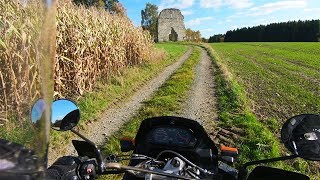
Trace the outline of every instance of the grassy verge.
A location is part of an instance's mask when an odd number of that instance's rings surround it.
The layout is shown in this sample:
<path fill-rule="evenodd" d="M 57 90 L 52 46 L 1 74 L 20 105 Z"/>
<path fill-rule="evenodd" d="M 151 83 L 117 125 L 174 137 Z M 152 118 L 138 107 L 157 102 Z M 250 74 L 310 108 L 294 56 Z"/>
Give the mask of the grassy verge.
<path fill-rule="evenodd" d="M 220 126 L 230 127 L 231 126 L 236 125 L 236 126 L 246 130 L 246 138 L 242 140 L 245 142 L 241 146 L 241 153 L 240 162 L 242 163 L 248 160 L 253 160 L 255 159 L 273 157 L 279 155 L 279 152 L 277 144 L 272 137 L 272 134 L 268 133 L 266 129 L 262 126 L 254 115 L 250 111 L 248 107 L 246 97 L 245 97 L 243 88 L 234 80 L 232 76 L 227 70 L 220 60 L 213 51 L 210 47 L 206 46 L 206 49 L 213 60 L 217 70 L 215 74 L 216 91 L 218 98 L 218 102 L 219 120 Z M 257 147 L 257 144 L 264 144 L 260 147 Z"/>
<path fill-rule="evenodd" d="M 98 118 L 104 110 L 108 108 L 114 104 L 120 101 L 125 101 L 127 97 L 128 97 L 142 85 L 153 77 L 158 73 L 162 71 L 165 67 L 171 64 L 177 60 L 181 56 L 185 53 L 188 48 L 187 46 L 178 45 L 170 44 L 162 44 L 160 45 L 156 45 L 156 49 L 161 49 L 166 52 L 167 56 L 165 59 L 158 61 L 160 60 L 151 61 L 142 65 L 138 67 L 136 66 L 128 68 L 117 75 L 112 77 L 106 82 L 101 82 L 96 86 L 96 90 L 90 93 L 88 93 L 76 101 L 78 104 L 81 111 L 81 118 L 80 123 L 78 127 L 82 129 L 86 128 L 86 123 L 94 120 Z M 50 136 L 51 140 L 51 147 L 54 151 L 58 151 L 67 143 L 73 135 L 71 132 L 60 132 L 52 131 Z"/>
<path fill-rule="evenodd" d="M 122 128 L 111 137 L 105 145 L 103 149 L 105 154 L 109 154 L 120 153 L 119 139 L 125 137 L 129 137 L 134 138 L 142 120 L 151 117 L 159 116 L 172 115 L 180 111 L 182 104 L 187 97 L 188 90 L 191 88 L 192 83 L 194 79 L 194 73 L 196 65 L 200 59 L 200 51 L 197 47 L 187 61 L 169 78 L 149 100 L 145 101 L 143 107 L 141 107 L 136 115 L 126 123 L 124 124 Z"/>
<path fill-rule="evenodd" d="M 219 56 L 210 46 L 204 44 L 204 46 L 213 60 L 216 67 L 215 75 L 216 91 L 218 98 L 219 127 L 237 127 L 245 130 L 245 135 L 240 138 L 237 143 L 241 154 L 239 158 L 238 165 L 249 161 L 267 158 L 277 157 L 284 154 L 283 149 L 279 142 L 279 141 L 265 124 L 258 120 L 257 116 L 253 114 L 250 108 L 248 99 L 244 89 L 238 82 L 233 75 L 225 65 L 224 61 Z M 286 164 L 286 162 L 281 162 L 270 164 L 270 165 L 307 174 L 312 174 L 306 162 L 301 160 L 293 160 L 291 165 Z"/>

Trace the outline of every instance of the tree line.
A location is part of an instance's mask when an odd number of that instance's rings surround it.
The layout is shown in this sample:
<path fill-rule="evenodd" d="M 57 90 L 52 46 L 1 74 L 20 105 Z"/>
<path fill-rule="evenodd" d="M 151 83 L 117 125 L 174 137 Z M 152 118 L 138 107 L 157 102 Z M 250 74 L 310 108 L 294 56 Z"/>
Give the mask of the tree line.
<path fill-rule="evenodd" d="M 298 20 L 300 21 L 293 21 L 277 23 L 273 23 L 268 25 L 261 25 L 253 27 L 247 27 L 239 29 L 229 31 L 224 35 L 221 34 L 212 36 L 210 37 L 208 42 L 316 42 L 320 41 L 320 20 L 308 20 L 304 21 Z"/>
<path fill-rule="evenodd" d="M 158 6 L 154 4 L 152 4 L 148 2 L 143 10 L 141 10 L 141 26 L 144 30 L 148 31 L 154 40 L 156 43 L 157 41 L 157 34 L 158 28 L 157 30 L 158 22 Z M 125 14 L 125 9 L 119 1 L 120 0 L 72 0 L 75 4 L 79 5 L 83 5 L 87 7 L 93 6 L 98 7 L 105 8 L 105 10 L 111 12 L 109 13 L 121 14 Z M 186 41 L 197 42 L 201 42 L 202 40 L 200 31 L 194 31 L 188 28 L 187 30 L 186 28 L 186 35 L 185 39 Z"/>
<path fill-rule="evenodd" d="M 103 8 L 107 11 L 108 11 L 112 14 L 125 15 L 126 13 L 126 11 L 122 4 L 118 1 L 120 0 L 71 0 L 77 5 L 82 5 L 88 7 L 92 6 L 96 7 Z"/>
<path fill-rule="evenodd" d="M 223 34 L 216 34 L 218 35 L 210 36 L 208 40 L 209 43 L 218 42 L 224 42 L 224 39 L 225 35 Z"/>
<path fill-rule="evenodd" d="M 192 42 L 200 42 L 202 41 L 201 34 L 199 30 L 197 31 L 192 30 L 189 28 L 185 30 L 187 31 L 186 32 L 185 41 Z"/>

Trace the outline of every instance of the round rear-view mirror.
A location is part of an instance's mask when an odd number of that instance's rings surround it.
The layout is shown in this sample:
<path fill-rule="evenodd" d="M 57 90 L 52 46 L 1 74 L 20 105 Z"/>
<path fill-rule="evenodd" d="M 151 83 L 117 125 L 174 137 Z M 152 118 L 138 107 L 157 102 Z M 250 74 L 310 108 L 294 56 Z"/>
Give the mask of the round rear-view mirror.
<path fill-rule="evenodd" d="M 46 104 L 46 103 L 44 99 L 38 99 L 33 105 L 31 111 L 31 120 L 34 126 L 38 127 L 40 126 L 40 122 L 42 118 L 44 118 L 45 111 L 47 107 Z"/>
<path fill-rule="evenodd" d="M 288 150 L 302 158 L 315 161 L 320 161 L 320 114 L 303 114 L 301 115 L 295 116 L 287 120 L 284 124 L 281 131 L 281 139 L 284 144 Z"/>
<path fill-rule="evenodd" d="M 52 105 L 51 124 L 51 128 L 55 129 L 53 130 L 64 131 L 71 130 L 72 128 L 76 126 L 79 121 L 80 117 L 80 112 L 78 106 L 73 102 L 67 99 L 60 99 L 53 102 Z"/>

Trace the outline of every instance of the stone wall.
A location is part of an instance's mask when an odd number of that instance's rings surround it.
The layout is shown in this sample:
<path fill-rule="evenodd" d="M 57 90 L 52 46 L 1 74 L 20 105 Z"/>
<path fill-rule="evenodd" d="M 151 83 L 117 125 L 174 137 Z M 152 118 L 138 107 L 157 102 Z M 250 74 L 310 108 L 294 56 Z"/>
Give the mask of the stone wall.
<path fill-rule="evenodd" d="M 175 9 L 171 8 L 169 9 L 165 9 L 161 11 L 158 19 L 158 40 L 159 42 L 170 41 L 183 41 L 186 35 L 186 31 L 184 23 L 184 17 L 179 9 Z"/>

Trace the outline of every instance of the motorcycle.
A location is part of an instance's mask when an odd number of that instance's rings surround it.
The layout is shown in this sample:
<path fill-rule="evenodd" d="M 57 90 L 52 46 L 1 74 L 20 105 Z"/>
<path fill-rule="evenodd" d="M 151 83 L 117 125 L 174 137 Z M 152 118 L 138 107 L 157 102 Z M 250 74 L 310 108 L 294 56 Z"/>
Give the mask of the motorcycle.
<path fill-rule="evenodd" d="M 292 117 L 284 123 L 281 132 L 281 139 L 285 146 L 292 154 L 288 156 L 254 161 L 243 164 L 240 168 L 236 169 L 230 165 L 238 155 L 238 149 L 222 146 L 219 149 L 210 138 L 201 125 L 196 121 L 180 117 L 167 116 L 150 118 L 143 120 L 136 135 L 135 139 L 120 139 L 121 152 L 133 151 L 129 158 L 129 165 L 124 165 L 120 162 L 124 160 L 123 156 L 111 155 L 104 157 L 95 143 L 91 141 L 74 129 L 80 118 L 80 111 L 77 105 L 73 102 L 67 99 L 61 99 L 53 102 L 52 107 L 52 120 L 51 125 L 52 129 L 60 131 L 71 131 L 84 140 L 82 141 L 72 139 L 72 143 L 82 160 L 81 164 L 77 167 L 76 173 L 80 179 L 94 179 L 100 175 L 123 174 L 123 179 L 209 179 L 236 180 L 258 180 L 271 179 L 275 180 L 284 178 L 289 179 L 309 180 L 308 176 L 298 173 L 265 166 L 257 166 L 249 173 L 247 169 L 250 166 L 279 161 L 283 161 L 300 157 L 307 160 L 320 161 L 320 115 L 314 114 L 304 114 Z M 35 102 L 34 107 L 39 106 Z"/>

